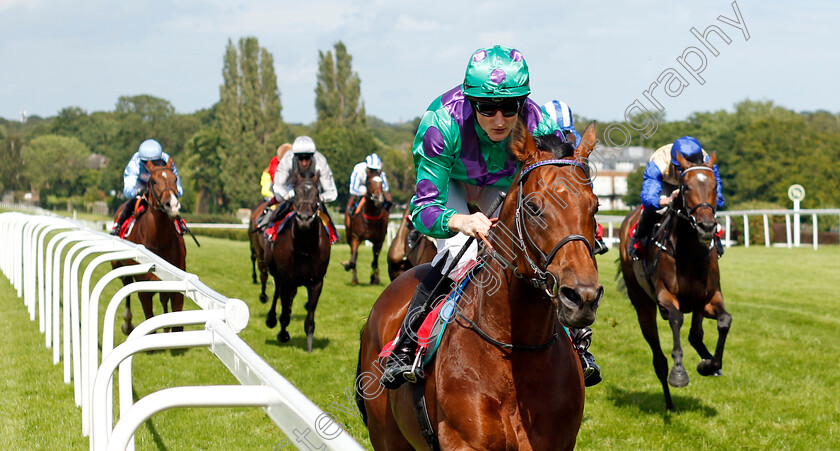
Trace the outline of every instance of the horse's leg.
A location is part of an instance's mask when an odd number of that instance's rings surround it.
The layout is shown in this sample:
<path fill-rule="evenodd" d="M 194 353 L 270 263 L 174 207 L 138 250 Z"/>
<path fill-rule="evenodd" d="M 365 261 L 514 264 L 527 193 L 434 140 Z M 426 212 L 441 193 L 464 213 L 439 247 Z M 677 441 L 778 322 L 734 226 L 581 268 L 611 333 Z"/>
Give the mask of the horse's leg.
<path fill-rule="evenodd" d="M 371 266 L 372 270 L 371 277 L 371 285 L 379 285 L 381 281 L 379 276 L 378 259 L 379 255 L 381 251 L 384 240 L 381 242 L 374 242 L 373 247 L 373 260 Z"/>
<path fill-rule="evenodd" d="M 628 294 L 630 294 L 637 314 L 637 318 L 644 337 L 652 351 L 653 357 L 653 364 L 656 375 L 662 385 L 666 404 L 666 409 L 670 411 L 675 410 L 667 381 L 668 369 L 668 361 L 661 347 L 658 333 L 657 318 L 657 305 L 640 289 L 631 291 L 630 287 L 628 287 Z M 634 300 L 639 298 L 639 302 Z M 636 291 L 635 295 L 632 291 Z"/>
<path fill-rule="evenodd" d="M 697 369 L 700 374 L 704 376 L 714 375 L 718 376 L 722 374 L 720 370 L 722 367 L 722 359 L 725 343 L 731 324 L 732 319 L 730 314 L 725 310 L 722 295 L 718 290 L 713 297 L 711 302 L 705 306 L 705 314 L 711 318 L 717 317 L 718 339 L 714 356 L 711 360 L 702 360 L 698 365 Z"/>
<path fill-rule="evenodd" d="M 273 296 L 272 303 L 266 318 L 266 326 L 269 328 L 273 328 L 277 325 L 277 320 L 276 307 L 278 298 L 280 295 L 280 284 L 277 283 L 276 276 L 275 278 L 275 288 Z"/>
<path fill-rule="evenodd" d="M 672 330 L 673 340 L 672 356 L 674 364 L 668 379 L 671 386 L 678 387 L 683 387 L 688 385 L 689 381 L 688 375 L 683 365 L 683 351 L 681 345 L 680 332 L 684 319 L 683 313 L 676 308 L 672 306 L 668 308 L 668 321 Z"/>
<path fill-rule="evenodd" d="M 172 293 L 166 292 L 159 292 L 159 299 L 162 305 L 163 313 L 165 314 L 169 312 L 169 304 Z M 170 327 L 165 327 L 163 332 L 170 332 Z"/>
<path fill-rule="evenodd" d="M 132 314 L 130 308 L 130 295 L 125 297 L 125 305 L 123 317 L 124 319 L 124 323 L 121 327 L 122 332 L 126 335 L 128 335 L 133 331 L 134 327 L 132 323 Z M 124 286 L 129 284 L 133 282 L 133 279 L 130 277 L 123 277 L 122 280 Z"/>
<path fill-rule="evenodd" d="M 252 283 L 255 284 L 257 283 L 256 268 L 257 260 L 257 256 L 255 248 L 253 244 L 253 242 L 250 247 L 250 251 L 251 251 L 250 257 L 252 264 Z"/>
<path fill-rule="evenodd" d="M 281 308 L 280 321 L 281 329 L 277 336 L 278 340 L 282 343 L 288 342 L 290 339 L 290 335 L 287 331 L 287 328 L 290 322 L 291 310 L 292 304 L 297 291 L 297 287 L 284 287 L 281 291 Z"/>
<path fill-rule="evenodd" d="M 307 338 L 307 352 L 312 352 L 313 339 L 315 327 L 314 316 L 317 305 L 323 286 L 323 280 L 322 280 L 315 284 L 307 287 L 308 296 L 308 300 L 305 306 L 307 313 L 304 323 L 304 327 Z"/>
<path fill-rule="evenodd" d="M 266 286 L 268 278 L 268 271 L 264 262 L 262 259 L 258 259 L 258 265 L 260 273 L 261 293 L 259 298 L 261 303 L 266 303 L 268 299 L 266 293 Z"/>
<path fill-rule="evenodd" d="M 351 285 L 358 285 L 358 281 L 356 268 L 356 264 L 358 253 L 358 248 L 360 244 L 361 240 L 355 236 L 351 238 L 351 259 L 349 263 L 345 268 L 352 271 Z"/>
<path fill-rule="evenodd" d="M 170 298 L 172 310 L 174 312 L 179 312 L 183 310 L 184 297 L 183 293 L 170 293 Z M 171 328 L 172 332 L 180 332 L 184 330 L 183 326 L 176 326 Z"/>

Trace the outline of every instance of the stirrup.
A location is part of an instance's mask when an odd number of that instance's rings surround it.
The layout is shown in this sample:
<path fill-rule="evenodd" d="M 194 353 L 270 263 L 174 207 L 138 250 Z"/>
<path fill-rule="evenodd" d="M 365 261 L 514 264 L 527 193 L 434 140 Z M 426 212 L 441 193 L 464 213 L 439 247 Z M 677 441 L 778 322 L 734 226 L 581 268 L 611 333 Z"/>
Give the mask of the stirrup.
<path fill-rule="evenodd" d="M 407 381 L 414 384 L 419 380 L 425 379 L 425 374 L 423 370 L 421 365 L 422 359 L 424 353 L 418 349 L 417 353 L 411 368 L 409 371 L 403 372 L 402 377 Z"/>

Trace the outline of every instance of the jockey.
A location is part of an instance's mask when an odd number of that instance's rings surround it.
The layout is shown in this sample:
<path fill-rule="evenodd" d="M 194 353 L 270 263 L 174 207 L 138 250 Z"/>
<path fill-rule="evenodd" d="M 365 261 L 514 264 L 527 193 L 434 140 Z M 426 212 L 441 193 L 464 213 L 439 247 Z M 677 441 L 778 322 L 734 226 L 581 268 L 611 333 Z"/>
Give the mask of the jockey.
<path fill-rule="evenodd" d="M 111 234 L 118 235 L 121 227 L 125 220 L 134 213 L 136 202 L 146 192 L 150 174 L 145 163 L 149 161 L 161 160 L 165 164 L 170 160 L 170 156 L 162 150 L 160 143 L 153 139 L 147 139 L 141 143 L 138 149 L 132 156 L 124 171 L 124 183 L 123 194 L 128 199 L 120 217 L 115 224 Z M 176 177 L 177 190 L 179 197 L 183 195 L 183 189 L 177 169 L 173 159 L 172 170 Z"/>
<path fill-rule="evenodd" d="M 532 135 L 540 136 L 550 134 L 563 137 L 555 121 L 528 97 L 530 93 L 528 66 L 519 50 L 498 46 L 476 50 L 470 58 L 463 83 L 446 92 L 433 101 L 421 119 L 413 146 L 413 155 L 416 171 L 416 193 L 411 202 L 411 222 L 421 233 L 438 239 L 437 245 L 438 253 L 432 263 L 432 269 L 419 284 L 411 301 L 399 335 L 379 382 L 388 389 L 397 388 L 408 379 L 419 377 L 412 369 L 417 343 L 413 335 L 427 312 L 421 310 L 426 300 L 438 295 L 433 289 L 443 277 L 442 271 L 447 268 L 469 238 L 487 234 L 492 224 L 488 217 L 496 217 L 498 212 L 470 213 L 466 202 L 475 202 L 482 208 L 488 208 L 501 192 L 513 183 L 519 164 L 509 158 L 509 137 L 518 119 L 523 119 Z M 451 274 L 460 274 L 476 255 L 475 247 L 470 247 Z M 598 367 L 580 354 L 586 375 Z"/>
<path fill-rule="evenodd" d="M 558 100 L 553 100 L 543 105 L 543 107 L 547 113 L 558 125 L 564 134 L 567 142 L 574 142 L 575 146 L 580 145 L 582 138 L 574 126 L 572 112 L 569 106 L 565 102 Z M 599 223 L 596 228 L 596 238 L 594 244 L 594 254 L 599 255 L 608 252 L 609 249 L 603 241 L 602 236 L 603 232 L 603 228 Z"/>
<path fill-rule="evenodd" d="M 347 204 L 346 214 L 351 217 L 361 197 L 367 194 L 366 183 L 369 177 L 380 176 L 382 180 L 382 188 L 385 199 L 383 206 L 386 210 L 390 210 L 393 205 L 392 199 L 385 172 L 382 169 L 382 161 L 376 153 L 372 153 L 366 157 L 365 161 L 359 163 L 354 166 L 350 179 L 349 191 L 350 197 Z"/>
<path fill-rule="evenodd" d="M 288 143 L 285 143 L 278 147 L 276 155 L 271 160 L 269 164 L 262 173 L 261 178 L 261 193 L 265 200 L 269 201 L 270 204 L 275 204 L 276 201 L 273 190 L 274 177 L 280 158 L 282 158 L 288 150 L 291 150 L 292 145 Z"/>
<path fill-rule="evenodd" d="M 697 139 L 689 136 L 683 136 L 672 143 L 661 147 L 652 154 L 644 172 L 641 194 L 642 213 L 628 247 L 628 253 L 635 261 L 640 258 L 640 249 L 646 249 L 653 228 L 679 193 L 681 168 L 676 156 L 678 151 L 687 160 L 694 163 L 701 163 L 709 160 L 709 155 L 702 148 Z M 717 185 L 717 209 L 722 208 L 724 204 L 721 181 L 716 163 L 713 170 Z"/>
<path fill-rule="evenodd" d="M 283 219 L 291 208 L 294 195 L 294 187 L 291 183 L 296 172 L 307 171 L 319 173 L 320 193 L 319 211 L 327 218 L 331 231 L 337 238 L 337 232 L 324 204 L 328 202 L 333 202 L 337 197 L 337 192 L 331 170 L 325 157 L 317 151 L 313 140 L 308 136 L 301 136 L 296 138 L 292 146 L 291 152 L 286 152 L 284 156 L 280 158 L 274 176 L 273 190 L 275 201 L 280 204 L 271 215 L 265 215 L 267 219 L 259 221 L 258 228 L 271 224 L 276 219 Z"/>

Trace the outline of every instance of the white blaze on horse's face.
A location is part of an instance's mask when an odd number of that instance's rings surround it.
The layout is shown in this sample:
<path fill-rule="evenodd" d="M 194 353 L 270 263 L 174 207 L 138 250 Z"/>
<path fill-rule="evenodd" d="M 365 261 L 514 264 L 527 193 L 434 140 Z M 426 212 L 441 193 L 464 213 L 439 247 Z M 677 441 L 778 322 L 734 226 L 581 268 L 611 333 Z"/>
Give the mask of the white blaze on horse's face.
<path fill-rule="evenodd" d="M 179 199 L 175 196 L 170 196 L 169 202 L 165 203 L 164 209 L 168 216 L 173 217 L 178 216 L 181 204 L 180 205 Z"/>
<path fill-rule="evenodd" d="M 378 183 L 382 183 L 382 178 L 379 176 L 374 176 L 372 179 L 373 182 Z"/>

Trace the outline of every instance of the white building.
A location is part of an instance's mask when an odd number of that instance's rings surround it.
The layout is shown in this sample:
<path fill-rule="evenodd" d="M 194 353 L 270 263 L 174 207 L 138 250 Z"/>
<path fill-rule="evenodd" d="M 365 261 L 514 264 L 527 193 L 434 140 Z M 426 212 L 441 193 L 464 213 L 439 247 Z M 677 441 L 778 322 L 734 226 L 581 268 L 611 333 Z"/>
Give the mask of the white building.
<path fill-rule="evenodd" d="M 598 144 L 590 156 L 589 161 L 594 170 L 592 174 L 593 178 L 593 191 L 599 198 L 601 210 L 625 210 L 630 208 L 621 199 L 628 191 L 627 181 L 627 175 L 640 167 L 645 166 L 654 150 L 637 146 L 633 146 L 622 149 L 610 148 Z"/>

